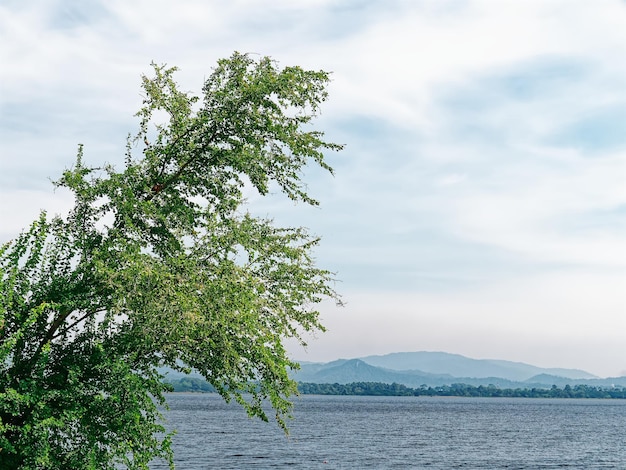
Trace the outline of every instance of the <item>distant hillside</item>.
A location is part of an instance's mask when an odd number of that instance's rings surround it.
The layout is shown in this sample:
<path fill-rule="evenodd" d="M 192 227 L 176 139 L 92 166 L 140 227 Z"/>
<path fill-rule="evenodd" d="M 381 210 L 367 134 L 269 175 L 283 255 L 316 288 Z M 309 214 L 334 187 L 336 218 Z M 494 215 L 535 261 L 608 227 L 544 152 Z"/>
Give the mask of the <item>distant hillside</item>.
<path fill-rule="evenodd" d="M 458 355 L 439 352 L 406 352 L 377 356 L 370 356 L 359 359 L 340 359 L 327 363 L 302 362 L 300 371 L 291 371 L 292 378 L 299 382 L 317 384 L 347 384 L 361 382 L 391 384 L 395 383 L 414 388 L 423 386 L 436 387 L 463 384 L 475 387 L 493 385 L 500 388 L 515 389 L 549 388 L 555 385 L 559 387 L 581 385 L 587 385 L 593 387 L 626 387 L 626 377 L 600 379 L 584 371 L 572 369 L 556 369 L 542 368 L 522 363 L 496 360 L 477 360 Z M 188 386 L 187 382 L 197 389 L 200 376 L 195 370 L 189 376 L 164 367 L 160 372 L 166 375 L 165 380 L 172 383 Z"/>
<path fill-rule="evenodd" d="M 378 356 L 369 356 L 359 358 L 369 364 L 375 366 L 399 371 L 418 370 L 422 372 L 438 374 L 448 374 L 453 376 L 479 378 L 498 377 L 514 381 L 525 381 L 537 375 L 544 374 L 574 379 L 594 379 L 598 377 L 584 371 L 575 369 L 558 369 L 542 368 L 523 363 L 499 360 L 472 359 L 461 355 L 442 352 L 400 352 Z"/>
<path fill-rule="evenodd" d="M 599 379 L 583 371 L 564 369 L 546 369 L 519 363 L 504 361 L 475 360 L 456 355 L 441 353 L 398 353 L 385 356 L 372 356 L 359 359 L 339 360 L 328 363 L 302 363 L 301 370 L 292 372 L 292 377 L 297 381 L 317 384 L 328 383 L 348 384 L 355 382 L 399 383 L 408 387 L 433 386 L 441 386 L 455 384 L 465 384 L 474 386 L 491 385 L 502 388 L 544 388 L 556 385 L 561 387 L 567 385 L 586 385 L 599 387 L 626 386 L 626 377 Z M 431 371 L 407 368 L 403 367 L 415 367 L 415 357 L 424 359 L 421 364 Z M 377 362 L 396 367 L 382 367 L 372 364 Z M 559 375 L 554 375 L 553 371 L 557 371 Z M 432 373 L 435 369 L 441 372 Z M 436 369 L 436 363 L 440 368 Z"/>
<path fill-rule="evenodd" d="M 457 377 L 447 374 L 431 374 L 419 371 L 397 371 L 373 366 L 359 359 L 343 361 L 337 365 L 326 367 L 322 364 L 303 364 L 301 370 L 292 373 L 292 377 L 298 382 L 319 383 L 333 383 L 346 384 L 354 382 L 364 382 L 397 383 L 412 387 L 449 385 L 455 383 L 462 383 L 470 385 L 494 385 L 500 387 L 515 387 L 519 386 L 528 387 L 529 385 L 497 377 L 481 378 Z"/>

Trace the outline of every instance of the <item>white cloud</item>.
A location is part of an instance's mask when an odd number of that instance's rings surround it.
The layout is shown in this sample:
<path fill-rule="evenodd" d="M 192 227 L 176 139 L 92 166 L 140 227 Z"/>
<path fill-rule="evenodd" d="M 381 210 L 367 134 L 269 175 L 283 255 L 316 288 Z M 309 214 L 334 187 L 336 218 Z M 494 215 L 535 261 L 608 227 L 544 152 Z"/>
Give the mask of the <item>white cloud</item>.
<path fill-rule="evenodd" d="M 577 217 L 584 219 L 590 212 L 611 209 L 626 203 L 626 187 L 623 182 L 626 171 L 626 158 L 621 155 L 610 156 L 600 159 L 587 159 L 579 155 L 571 157 L 560 164 L 552 164 L 548 151 L 538 151 L 544 157 L 539 169 L 526 161 L 511 164 L 512 173 L 497 175 L 501 180 L 473 187 L 459 198 L 450 201 L 450 223 L 460 235 L 478 242 L 499 246 L 534 257 L 539 261 L 610 265 L 626 268 L 626 245 L 624 241 L 624 232 L 611 225 L 604 230 L 576 232 L 567 227 L 562 227 L 563 219 Z"/>
<path fill-rule="evenodd" d="M 38 217 L 42 208 L 45 208 L 49 216 L 62 215 L 66 214 L 73 205 L 73 197 L 69 192 L 60 190 L 51 194 L 51 191 L 21 190 L 12 190 L 8 191 L 0 189 L 0 200 L 4 202 L 0 206 L 0 219 L 3 223 L 0 227 L 0 243 L 6 242 L 25 229 Z"/>

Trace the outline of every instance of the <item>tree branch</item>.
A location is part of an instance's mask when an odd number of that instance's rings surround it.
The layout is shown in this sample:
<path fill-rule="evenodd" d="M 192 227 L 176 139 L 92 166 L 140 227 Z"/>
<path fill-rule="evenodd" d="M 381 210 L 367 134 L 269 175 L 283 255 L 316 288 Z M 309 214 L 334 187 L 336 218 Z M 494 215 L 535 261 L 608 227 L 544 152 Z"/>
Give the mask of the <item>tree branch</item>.
<path fill-rule="evenodd" d="M 98 309 L 92 310 L 87 311 L 84 315 L 79 318 L 72 323 L 68 325 L 61 331 L 56 332 L 48 341 L 51 341 L 65 334 L 74 327 L 92 315 L 96 314 L 102 311 L 99 307 Z"/>
<path fill-rule="evenodd" d="M 145 198 L 146 202 L 152 200 L 157 194 L 165 189 L 170 186 L 178 180 L 188 166 L 198 159 L 200 156 L 213 141 L 217 135 L 217 131 L 214 131 L 212 135 L 209 138 L 207 143 L 202 147 L 201 151 L 196 153 L 192 156 L 180 166 L 176 172 L 166 179 L 164 183 L 158 183 L 154 184 L 152 192 L 148 194 Z M 174 142 L 170 145 L 174 145 Z"/>

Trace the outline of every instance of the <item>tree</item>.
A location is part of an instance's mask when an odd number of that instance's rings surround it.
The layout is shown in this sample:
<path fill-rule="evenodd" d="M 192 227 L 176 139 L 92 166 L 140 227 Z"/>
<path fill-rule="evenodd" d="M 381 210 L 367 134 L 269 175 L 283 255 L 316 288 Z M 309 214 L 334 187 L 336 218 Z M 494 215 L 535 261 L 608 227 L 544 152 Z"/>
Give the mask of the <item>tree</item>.
<path fill-rule="evenodd" d="M 0 464 L 1 468 L 145 468 L 155 456 L 172 460 L 169 436 L 164 436 L 158 405 L 164 405 L 164 393 L 169 390 L 157 368 L 165 365 L 180 371 L 197 370 L 227 400 L 235 399 L 253 416 L 268 420 L 261 403 L 268 400 L 282 428 L 290 411 L 289 396 L 298 390 L 287 371 L 298 366 L 287 357 L 282 340 L 292 336 L 304 344 L 303 331 L 323 330 L 315 305 L 324 298 L 337 298 L 331 272 L 316 267 L 311 253 L 318 240 L 302 228 L 277 227 L 271 220 L 256 217 L 245 211 L 244 188 L 253 187 L 264 196 L 275 186 L 295 201 L 318 204 L 306 191 L 301 179 L 303 167 L 312 162 L 331 172 L 323 152 L 340 150 L 342 146 L 324 141 L 322 132 L 307 129 L 327 95 L 328 73 L 293 67 L 279 68 L 274 61 L 236 53 L 220 61 L 203 86 L 203 100 L 179 90 L 173 76 L 176 69 L 153 64 L 154 77 L 143 77 L 144 98 L 138 135 L 128 138 L 125 168 L 119 171 L 110 164 L 95 168 L 84 165 L 82 145 L 75 164 L 55 184 L 73 191 L 76 204 L 66 217 L 42 215 L 26 231 L 0 249 Z"/>

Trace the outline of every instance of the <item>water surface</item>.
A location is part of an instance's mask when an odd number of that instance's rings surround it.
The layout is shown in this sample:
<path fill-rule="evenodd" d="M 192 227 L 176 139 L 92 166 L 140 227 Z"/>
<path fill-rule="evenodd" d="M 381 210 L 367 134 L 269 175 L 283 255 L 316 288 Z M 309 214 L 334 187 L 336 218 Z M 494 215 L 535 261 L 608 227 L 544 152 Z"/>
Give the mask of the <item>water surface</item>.
<path fill-rule="evenodd" d="M 286 437 L 275 423 L 264 423 L 257 419 L 249 419 L 239 406 L 226 404 L 215 394 L 172 394 L 168 398 L 171 410 L 166 414 L 169 424 L 178 430 L 174 443 L 176 467 L 183 470 L 259 468 L 418 468 L 437 469 L 464 468 L 469 469 L 598 468 L 626 468 L 626 400 L 422 397 L 303 396 L 296 399 L 294 418 L 290 423 L 290 437 Z M 166 465 L 157 462 L 150 468 L 161 469 Z"/>

